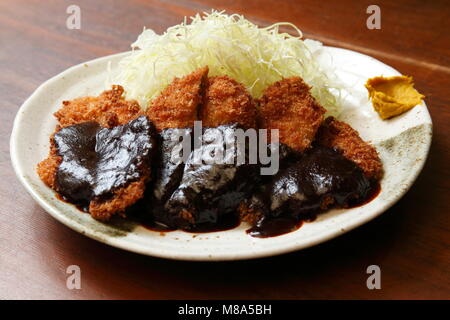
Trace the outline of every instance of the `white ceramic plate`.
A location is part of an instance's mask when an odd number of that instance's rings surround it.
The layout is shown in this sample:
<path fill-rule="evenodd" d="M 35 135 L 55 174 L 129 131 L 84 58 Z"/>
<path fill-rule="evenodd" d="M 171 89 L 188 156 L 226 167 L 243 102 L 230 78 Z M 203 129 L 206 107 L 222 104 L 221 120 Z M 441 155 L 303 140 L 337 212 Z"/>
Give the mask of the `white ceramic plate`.
<path fill-rule="evenodd" d="M 158 232 L 150 231 L 140 226 L 119 224 L 112 225 L 101 223 L 82 213 L 73 206 L 57 199 L 53 191 L 44 185 L 36 173 L 36 164 L 47 156 L 49 147 L 49 136 L 54 130 L 56 121 L 52 115 L 61 105 L 61 101 L 87 95 L 96 95 L 105 89 L 106 72 L 108 61 L 112 61 L 112 68 L 116 67 L 118 62 L 126 53 L 101 58 L 75 66 L 54 77 L 43 84 L 23 103 L 16 117 L 11 137 L 11 159 L 18 178 L 30 194 L 45 210 L 62 223 L 87 236 L 110 245 L 142 254 L 173 259 L 192 260 L 230 260 L 256 258 L 284 253 L 312 246 L 338 236 L 371 220 L 392 206 L 411 186 L 424 165 L 431 141 L 432 125 L 430 116 L 424 103 L 391 120 L 382 121 L 374 111 L 368 99 L 364 84 L 367 78 L 378 76 L 391 76 L 399 74 L 396 70 L 366 55 L 338 48 L 325 47 L 322 52 L 325 59 L 331 57 L 340 78 L 348 84 L 348 95 L 345 100 L 345 110 L 341 118 L 358 130 L 363 139 L 372 142 L 376 147 L 384 164 L 385 174 L 381 182 L 381 193 L 372 201 L 361 207 L 345 210 L 334 210 L 318 216 L 317 220 L 305 224 L 297 231 L 276 237 L 261 239 L 248 236 L 245 232 L 248 226 L 242 225 L 232 230 L 194 235 L 181 231 L 168 232 L 163 236 Z"/>

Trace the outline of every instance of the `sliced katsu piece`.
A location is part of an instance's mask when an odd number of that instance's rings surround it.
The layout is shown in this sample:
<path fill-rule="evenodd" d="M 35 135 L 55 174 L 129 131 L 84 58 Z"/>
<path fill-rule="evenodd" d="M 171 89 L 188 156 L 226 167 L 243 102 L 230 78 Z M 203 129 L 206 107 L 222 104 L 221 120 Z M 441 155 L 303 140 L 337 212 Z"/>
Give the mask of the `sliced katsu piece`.
<path fill-rule="evenodd" d="M 198 164 L 194 163 L 194 151 L 189 155 L 189 159 L 183 163 L 173 163 L 169 157 L 178 140 L 173 138 L 181 135 L 179 129 L 163 129 L 160 134 L 162 138 L 162 163 L 154 189 L 155 206 L 154 215 L 157 221 L 173 227 L 188 229 L 204 223 L 213 223 L 228 213 L 234 213 L 241 200 L 247 196 L 250 181 L 240 181 L 240 175 L 250 175 L 250 171 L 246 172 L 234 164 Z M 256 124 L 256 109 L 255 104 L 243 85 L 226 76 L 207 78 L 199 113 L 204 129 L 201 137 L 206 140 L 197 152 L 203 153 L 212 147 L 224 148 L 224 145 L 214 146 L 214 141 L 208 141 L 208 137 L 214 137 L 213 132 L 220 135 L 227 133 L 233 133 L 236 128 L 254 128 Z M 170 124 L 177 121 L 176 115 L 170 114 Z M 184 139 L 188 138 L 192 132 L 186 129 Z M 196 118 L 193 116 L 190 126 Z M 239 179 L 240 186 L 236 187 Z"/>
<path fill-rule="evenodd" d="M 95 121 L 104 127 L 110 128 L 117 125 L 123 124 L 137 117 L 141 110 L 137 101 L 133 100 L 125 100 L 122 96 L 124 91 L 123 87 L 117 85 L 113 85 L 111 90 L 105 91 L 98 96 L 94 97 L 90 96 L 86 97 L 77 98 L 70 101 L 63 101 L 63 106 L 53 115 L 58 119 L 60 127 L 65 127 L 87 121 Z"/>
<path fill-rule="evenodd" d="M 310 87 L 299 77 L 293 77 L 284 79 L 273 84 L 266 88 L 262 96 L 259 101 L 260 107 L 258 117 L 258 121 L 260 128 L 275 129 L 279 129 L 279 141 L 298 151 L 303 151 L 309 148 L 319 127 L 323 120 L 325 109 L 317 103 L 310 93 Z"/>
<path fill-rule="evenodd" d="M 362 202 L 371 193 L 371 182 L 364 174 L 361 168 L 352 161 L 346 158 L 339 152 L 331 148 L 320 146 L 316 146 L 299 155 L 298 160 L 292 162 L 277 174 L 273 178 L 260 192 L 240 204 L 239 211 L 241 219 L 253 225 L 250 234 L 257 236 L 268 236 L 280 234 L 295 230 L 298 222 L 311 219 L 317 214 L 326 210 L 331 207 L 348 207 Z"/>
<path fill-rule="evenodd" d="M 58 121 L 56 132 L 61 128 L 89 121 L 98 122 L 101 126 L 109 128 L 126 123 L 140 115 L 140 107 L 137 101 L 133 100 L 125 100 L 122 96 L 124 91 L 122 86 L 117 85 L 113 85 L 111 90 L 107 90 L 103 92 L 98 96 L 90 96 L 77 98 L 70 101 L 63 101 L 63 105 L 54 115 Z M 44 183 L 55 190 L 55 173 L 61 161 L 61 157 L 57 153 L 54 147 L 54 133 L 50 138 L 50 149 L 49 156 L 44 160 L 38 164 L 37 171 Z"/>
<path fill-rule="evenodd" d="M 330 117 L 323 122 L 316 135 L 311 148 L 301 152 L 290 151 L 287 161 L 280 161 L 284 167 L 253 196 L 242 203 L 239 208 L 241 219 L 255 225 L 257 229 L 264 229 L 265 223 L 273 229 L 282 228 L 292 228 L 296 225 L 287 221 L 297 221 L 306 219 L 331 207 L 348 207 L 365 201 L 376 189 L 374 182 L 382 176 L 382 165 L 375 149 L 359 137 L 358 133 L 347 124 Z M 289 232 L 285 230 L 280 233 Z"/>
<path fill-rule="evenodd" d="M 364 172 L 369 179 L 379 180 L 383 174 L 382 163 L 375 148 L 361 139 L 357 131 L 344 122 L 339 121 L 332 117 L 328 117 L 321 126 L 317 135 L 316 140 L 318 144 L 334 148 L 342 152 L 343 156 L 356 163 Z"/>
<path fill-rule="evenodd" d="M 155 139 L 156 131 L 149 119 L 141 114 L 139 104 L 135 101 L 128 101 L 122 98 L 123 90 L 122 86 L 113 86 L 111 90 L 105 91 L 97 97 L 85 97 L 63 102 L 63 107 L 54 114 L 59 122 L 55 131 L 50 138 L 50 149 L 49 156 L 38 164 L 37 171 L 43 182 L 63 196 L 67 201 L 72 202 L 90 212 L 94 218 L 107 221 L 114 213 L 122 212 L 130 205 L 143 196 L 145 184 L 150 177 L 150 162 L 156 143 Z"/>
<path fill-rule="evenodd" d="M 200 113 L 200 118 L 204 127 L 216 127 L 220 125 L 234 123 L 239 123 L 245 128 L 256 128 L 256 107 L 252 98 L 244 86 L 228 76 L 217 76 L 208 78 L 206 88 Z"/>
<path fill-rule="evenodd" d="M 241 220 L 253 225 L 264 217 L 270 214 L 269 206 L 267 205 L 268 189 L 274 178 L 273 175 L 260 176 L 260 183 L 255 188 L 252 196 L 241 202 L 238 208 L 238 213 Z M 278 144 L 278 156 L 279 170 L 282 170 L 295 162 L 297 162 L 301 155 L 301 153 L 292 149 L 284 144 Z M 267 147 L 270 151 L 271 148 L 270 143 Z"/>
<path fill-rule="evenodd" d="M 234 148 L 225 156 L 226 161 L 211 161 L 210 155 L 225 154 L 231 143 L 235 142 L 234 134 L 235 130 L 242 127 L 236 124 L 224 125 L 214 128 L 205 128 L 203 132 L 203 142 L 201 147 L 192 151 L 185 165 L 180 185 L 176 189 L 164 205 L 166 216 L 164 223 L 180 228 L 189 229 L 204 224 L 215 224 L 224 216 L 228 214 L 235 214 L 237 208 L 242 201 L 250 196 L 252 190 L 257 183 L 259 173 L 257 165 L 250 165 L 247 160 L 240 164 L 237 156 L 247 151 L 244 146 L 236 143 Z M 223 139 L 216 140 L 218 135 L 222 135 Z"/>
<path fill-rule="evenodd" d="M 296 217 L 303 214 L 313 213 L 327 209 L 330 205 L 335 204 L 341 207 L 345 207 L 349 205 L 354 201 L 365 198 L 369 192 L 371 187 L 370 182 L 364 174 L 360 167 L 331 148 L 321 146 L 317 146 L 308 150 L 295 162 L 275 176 L 268 189 L 270 196 L 270 211 L 273 216 L 278 216 L 287 213 Z"/>
<path fill-rule="evenodd" d="M 178 186 L 181 180 L 183 173 L 184 165 L 193 147 L 193 143 L 192 128 L 169 128 L 162 130 L 159 134 L 159 145 L 160 147 L 158 163 L 156 167 L 156 177 L 153 189 L 154 204 L 159 208 L 154 209 L 161 211 L 160 206 L 164 204 Z M 189 152 L 187 155 L 183 154 L 183 143 L 186 143 L 190 145 Z"/>
<path fill-rule="evenodd" d="M 180 142 L 189 140 L 188 143 L 192 145 L 192 128 L 194 125 L 194 121 L 198 120 L 199 107 L 202 101 L 207 79 L 208 67 L 203 67 L 182 78 L 176 78 L 152 103 L 146 112 L 155 125 L 159 133 L 159 141 L 160 149 L 155 182 L 153 192 L 155 207 L 155 211 L 161 211 L 159 207 L 167 200 L 179 184 L 182 176 L 184 165 L 184 161 L 173 161 L 172 156 L 173 149 L 180 146 Z M 188 155 L 184 155 L 180 160 L 187 158 Z"/>
<path fill-rule="evenodd" d="M 182 78 L 176 78 L 168 87 L 164 89 L 158 97 L 153 100 L 147 110 L 147 115 L 155 125 L 158 131 L 168 128 L 185 128 L 192 127 L 195 120 L 198 120 L 198 110 L 201 103 L 208 72 L 208 67 L 203 67 Z"/>
<path fill-rule="evenodd" d="M 107 220 L 116 213 L 122 213 L 128 207 L 143 197 L 146 182 L 150 179 L 151 167 L 151 161 L 156 144 L 155 138 L 156 130 L 146 116 L 141 116 L 123 125 L 110 128 L 104 128 L 94 121 L 83 122 L 78 124 L 61 128 L 54 134 L 51 140 L 51 149 L 49 158 L 39 164 L 38 172 L 44 182 L 55 190 L 67 201 L 73 203 L 86 210 L 97 220 Z M 56 162 L 57 166 L 48 164 Z"/>

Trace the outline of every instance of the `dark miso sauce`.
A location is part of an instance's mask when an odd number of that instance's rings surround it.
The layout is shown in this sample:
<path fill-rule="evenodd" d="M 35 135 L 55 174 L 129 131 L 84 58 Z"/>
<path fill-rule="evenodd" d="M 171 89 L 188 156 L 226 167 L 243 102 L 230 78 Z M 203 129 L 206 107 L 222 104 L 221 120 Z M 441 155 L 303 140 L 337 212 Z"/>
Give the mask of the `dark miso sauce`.
<path fill-rule="evenodd" d="M 284 218 L 278 218 L 264 219 L 260 221 L 255 225 L 246 231 L 246 233 L 253 237 L 262 238 L 272 237 L 282 235 L 297 230 L 306 222 L 313 222 L 316 218 L 318 214 L 312 214 L 310 217 L 302 219 Z M 372 184 L 371 190 L 367 197 L 354 202 L 345 207 L 349 209 L 359 207 L 364 205 L 370 202 L 374 199 L 380 194 L 381 190 L 381 185 L 377 182 Z"/>
<path fill-rule="evenodd" d="M 380 183 L 367 179 L 361 168 L 334 149 L 317 145 L 301 154 L 284 147 L 280 149 L 280 170 L 273 176 L 260 177 L 258 164 L 253 165 L 232 163 L 216 164 L 196 164 L 193 150 L 183 163 L 171 163 L 168 157 L 175 145 L 168 139 L 176 129 L 165 130 L 160 135 L 159 144 L 155 139 L 155 129 L 149 120 L 142 116 L 124 125 L 111 128 L 103 128 L 95 122 L 87 122 L 61 129 L 55 135 L 55 146 L 62 161 L 56 173 L 57 185 L 60 199 L 76 205 L 82 212 L 88 212 L 90 202 L 93 198 L 108 199 L 115 190 L 141 178 L 143 174 L 142 168 L 152 170 L 153 181 L 147 185 L 144 198 L 126 210 L 127 219 L 137 223 L 150 230 L 164 233 L 180 229 L 192 233 L 203 233 L 230 230 L 240 225 L 239 208 L 240 204 L 252 198 L 259 199 L 254 205 L 259 220 L 246 232 L 253 237 L 263 238 L 277 236 L 297 230 L 306 222 L 314 220 L 317 215 L 333 208 L 352 208 L 364 205 L 374 199 L 381 191 Z M 224 135 L 236 129 L 235 124 L 213 128 L 206 128 L 203 133 L 212 138 L 217 130 Z M 208 140 L 200 147 L 207 151 L 216 142 Z M 155 148 L 160 153 L 158 165 L 152 164 Z M 182 133 L 190 140 L 191 130 Z M 248 149 L 238 150 L 247 156 Z M 226 146 L 220 141 L 219 151 Z M 182 214 L 188 212 L 189 218 Z M 238 151 L 232 156 L 237 157 Z"/>
<path fill-rule="evenodd" d="M 203 222 L 181 228 L 174 224 L 174 223 L 170 218 L 162 219 L 163 215 L 155 215 L 155 211 L 162 212 L 165 210 L 160 207 L 154 207 L 151 203 L 155 200 L 149 187 L 149 191 L 145 193 L 145 196 L 136 203 L 127 209 L 126 212 L 127 219 L 135 222 L 139 224 L 143 227 L 149 230 L 162 233 L 180 230 L 190 233 L 203 233 L 224 231 L 236 228 L 240 225 L 240 220 L 238 216 L 233 213 L 221 215 L 214 221 Z"/>
<path fill-rule="evenodd" d="M 229 214 L 222 217 L 218 222 L 214 223 L 204 223 L 192 226 L 188 229 L 183 229 L 181 230 L 190 233 L 204 233 L 224 231 L 234 229 L 240 225 L 240 221 L 238 217 L 234 215 Z M 171 232 L 179 229 L 175 227 L 170 227 L 166 225 L 153 220 L 149 221 L 139 221 L 140 225 L 149 230 L 159 232 Z"/>
<path fill-rule="evenodd" d="M 213 232 L 224 231 L 236 228 L 240 225 L 240 220 L 237 215 L 231 214 L 227 214 L 220 217 L 217 222 L 213 223 L 204 223 L 196 225 L 184 231 L 192 233 L 204 233 Z"/>
<path fill-rule="evenodd" d="M 246 231 L 250 236 L 254 237 L 263 238 L 272 237 L 288 233 L 296 230 L 300 228 L 304 221 L 291 218 L 274 218 L 270 219 L 263 219 L 258 221 L 256 225 Z"/>
<path fill-rule="evenodd" d="M 264 238 L 278 236 L 297 230 L 306 222 L 310 222 L 316 219 L 317 215 L 333 208 L 352 208 L 364 205 L 372 200 L 379 194 L 381 189 L 379 183 L 366 178 L 361 169 L 355 164 L 341 155 L 338 151 L 330 148 L 316 146 L 299 157 L 293 156 L 290 161 L 284 163 L 277 174 L 264 182 L 264 192 L 260 193 L 259 200 L 256 207 L 262 216 L 257 223 L 246 231 L 251 237 Z M 147 209 L 140 208 L 141 216 L 147 217 L 139 222 L 149 230 L 161 232 L 171 231 L 179 229 L 191 233 L 203 233 L 230 230 L 240 225 L 240 219 L 235 209 L 220 215 L 215 214 L 211 215 L 212 219 L 206 219 L 201 217 L 208 214 L 212 210 L 200 211 L 195 224 L 181 225 L 173 219 L 172 215 L 161 207 L 150 205 L 154 199 L 150 191 L 142 201 Z M 240 180 L 253 181 L 245 175 L 236 179 L 238 185 Z M 227 192 L 223 188 L 220 198 L 226 199 Z M 237 203 L 243 200 L 239 196 Z"/>
<path fill-rule="evenodd" d="M 259 208 L 264 205 L 262 218 L 251 228 L 246 231 L 249 235 L 262 238 L 276 236 L 297 230 L 304 222 L 313 220 L 316 215 L 327 211 L 333 208 L 352 208 L 366 204 L 376 197 L 380 192 L 380 183 L 369 180 L 355 163 L 349 160 L 336 150 L 327 147 L 315 146 L 298 159 L 281 170 L 273 178 L 265 192 L 260 198 L 264 199 L 264 203 L 258 203 Z"/>
<path fill-rule="evenodd" d="M 376 182 L 372 181 L 371 183 L 371 187 L 369 191 L 366 196 L 366 197 L 350 202 L 346 208 L 354 208 L 362 206 L 367 204 L 373 200 L 380 194 L 381 190 L 381 186 L 379 182 Z"/>
<path fill-rule="evenodd" d="M 69 199 L 58 193 L 56 193 L 56 198 L 57 198 L 62 201 L 72 205 L 76 207 L 77 209 L 83 213 L 85 213 L 89 214 L 89 203 L 74 203 Z"/>
<path fill-rule="evenodd" d="M 59 194 L 67 201 L 74 204 L 85 211 L 92 199 L 107 199 L 112 196 L 114 191 L 129 184 L 141 178 L 144 168 L 149 167 L 152 154 L 155 147 L 154 134 L 155 130 L 152 123 L 143 115 L 123 125 L 110 128 L 102 128 L 97 122 L 91 121 L 81 123 L 60 129 L 54 136 L 54 144 L 61 161 L 56 172 L 56 183 Z"/>

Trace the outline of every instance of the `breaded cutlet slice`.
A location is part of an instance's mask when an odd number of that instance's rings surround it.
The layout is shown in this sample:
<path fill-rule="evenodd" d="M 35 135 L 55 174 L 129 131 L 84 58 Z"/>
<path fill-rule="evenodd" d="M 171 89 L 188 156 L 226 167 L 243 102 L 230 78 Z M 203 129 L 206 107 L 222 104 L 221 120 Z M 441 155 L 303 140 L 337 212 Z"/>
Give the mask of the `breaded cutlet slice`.
<path fill-rule="evenodd" d="M 134 100 L 126 100 L 122 97 L 124 90 L 122 86 L 118 85 L 113 85 L 111 90 L 107 90 L 103 92 L 98 96 L 90 96 L 77 98 L 70 101 L 63 101 L 63 106 L 53 115 L 58 119 L 60 127 L 64 127 L 87 121 L 97 121 L 101 126 L 109 128 L 126 123 L 137 116 L 141 110 L 138 102 Z"/>
<path fill-rule="evenodd" d="M 323 120 L 323 116 L 326 111 L 314 98 L 310 93 L 310 87 L 299 77 L 290 77 L 274 83 L 264 90 L 263 95 L 259 100 L 260 105 L 258 123 L 260 128 L 273 129 L 279 129 L 279 141 L 298 151 L 303 151 L 309 147 L 319 127 Z"/>
<path fill-rule="evenodd" d="M 105 91 L 96 97 L 83 97 L 68 101 L 63 101 L 63 107 L 54 114 L 59 122 L 54 132 L 50 138 L 50 149 L 48 157 L 42 161 L 37 166 L 37 172 L 42 181 L 53 190 L 57 191 L 56 173 L 62 159 L 58 154 L 55 144 L 54 137 L 55 133 L 65 127 L 89 121 L 94 121 L 99 123 L 103 127 L 110 128 L 127 123 L 142 114 L 139 104 L 133 100 L 129 101 L 122 98 L 123 90 L 122 86 L 114 85 L 111 90 Z M 108 220 L 114 213 L 123 211 L 127 207 L 135 202 L 142 197 L 145 189 L 145 182 L 150 178 L 150 173 L 143 175 L 140 180 L 131 183 L 125 187 L 115 190 L 113 196 L 108 199 L 97 200 L 93 199 L 90 204 L 89 211 L 94 218 L 101 220 Z"/>
<path fill-rule="evenodd" d="M 207 76 L 209 69 L 205 66 L 181 78 L 177 78 L 163 90 L 159 96 L 152 101 L 146 112 L 149 118 L 155 125 L 158 131 L 168 128 L 183 128 L 192 127 L 194 123 L 198 118 L 198 108 L 201 102 Z"/>
<path fill-rule="evenodd" d="M 256 128 L 256 106 L 251 96 L 243 85 L 235 80 L 227 76 L 217 76 L 208 78 L 206 88 L 200 113 L 200 118 L 204 127 L 215 127 L 226 124 L 234 123 L 238 123 L 247 128 Z"/>
<path fill-rule="evenodd" d="M 111 90 L 105 90 L 98 96 L 91 96 L 76 98 L 72 100 L 62 102 L 63 106 L 54 114 L 58 121 L 57 127 L 55 131 L 50 137 L 50 149 L 49 156 L 38 164 L 37 169 L 38 174 L 43 182 L 52 189 L 55 189 L 55 173 L 61 161 L 54 146 L 54 135 L 60 128 L 88 121 L 96 121 L 103 127 L 111 127 L 124 124 L 137 117 L 140 112 L 140 107 L 137 101 L 133 100 L 129 101 L 122 97 L 124 90 L 122 86 L 118 85 L 113 85 Z"/>
<path fill-rule="evenodd" d="M 145 186 L 150 177 L 150 169 L 144 168 L 144 172 L 139 180 L 129 183 L 127 186 L 119 188 L 113 191 L 113 195 L 107 199 L 93 198 L 89 204 L 89 212 L 94 219 L 105 221 L 109 220 L 114 214 L 124 212 L 126 208 L 133 204 L 144 196 Z M 37 172 L 42 181 L 50 188 L 58 192 L 56 172 L 62 160 L 62 159 L 57 153 L 57 149 L 54 140 L 54 133 L 51 138 L 51 142 L 49 156 L 38 164 L 37 168 Z"/>
<path fill-rule="evenodd" d="M 54 132 L 50 138 L 50 149 L 48 157 L 42 161 L 38 163 L 37 168 L 37 172 L 42 181 L 49 187 L 54 190 L 56 190 L 56 171 L 62 160 L 62 159 L 57 153 L 54 142 Z"/>
<path fill-rule="evenodd" d="M 348 159 L 353 161 L 360 167 L 368 178 L 377 180 L 381 178 L 383 173 L 382 163 L 375 148 L 361 139 L 357 131 L 345 122 L 339 121 L 332 117 L 328 117 L 321 126 L 316 137 L 316 141 L 321 145 L 334 148 L 342 152 L 343 155 Z"/>
<path fill-rule="evenodd" d="M 126 209 L 130 206 L 136 203 L 139 199 L 143 198 L 146 184 L 150 175 L 146 175 L 142 177 L 137 181 L 132 182 L 125 187 L 120 188 L 114 191 L 111 198 L 106 200 L 102 199 L 92 199 L 89 206 L 89 212 L 92 217 L 97 220 L 106 221 L 110 219 L 114 215 L 118 213 L 123 214 Z"/>

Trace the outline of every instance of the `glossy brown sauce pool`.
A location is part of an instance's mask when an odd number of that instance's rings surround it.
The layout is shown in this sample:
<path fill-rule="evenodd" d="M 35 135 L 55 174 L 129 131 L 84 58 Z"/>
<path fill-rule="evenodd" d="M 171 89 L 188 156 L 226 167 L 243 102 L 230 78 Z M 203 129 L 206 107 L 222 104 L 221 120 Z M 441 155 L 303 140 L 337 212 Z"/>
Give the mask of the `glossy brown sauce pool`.
<path fill-rule="evenodd" d="M 189 229 L 184 231 L 191 233 L 201 233 L 216 232 L 230 230 L 235 228 L 240 225 L 240 220 L 238 216 L 233 214 L 227 214 L 220 217 L 217 222 L 213 223 L 205 223 L 193 226 Z"/>
<path fill-rule="evenodd" d="M 59 199 L 59 200 L 69 204 L 74 205 L 77 209 L 83 213 L 89 214 L 89 208 L 88 204 L 81 204 L 79 203 L 77 204 L 70 201 L 66 198 L 60 194 L 58 193 L 56 193 L 55 197 Z"/>
<path fill-rule="evenodd" d="M 236 228 L 240 225 L 240 220 L 236 214 L 226 214 L 219 217 L 217 221 L 213 222 L 206 222 L 190 226 L 189 229 L 180 229 L 175 226 L 169 226 L 164 222 L 160 221 L 153 215 L 154 211 L 153 207 L 151 204 L 152 197 L 149 191 L 146 196 L 137 203 L 128 209 L 127 210 L 127 218 L 138 223 L 143 227 L 149 230 L 163 233 L 164 232 L 169 232 L 177 230 L 181 230 L 190 233 L 203 233 L 224 231 Z"/>
<path fill-rule="evenodd" d="M 194 226 L 189 229 L 181 231 L 191 233 L 202 233 L 217 232 L 229 230 L 236 228 L 240 225 L 240 221 L 238 217 L 230 214 L 223 217 L 216 223 L 206 223 Z M 162 233 L 175 231 L 179 229 L 167 226 L 163 224 L 158 223 L 154 221 L 149 222 L 140 222 L 141 226 L 149 230 Z"/>
<path fill-rule="evenodd" d="M 288 233 L 294 231 L 298 229 L 303 225 L 303 221 L 292 218 L 273 218 L 271 219 L 265 219 L 258 221 L 256 225 L 246 231 L 250 236 L 261 238 L 264 238 L 276 236 Z"/>
<path fill-rule="evenodd" d="M 189 229 L 181 231 L 191 233 L 204 233 L 224 231 L 234 229 L 240 225 L 240 221 L 238 217 L 230 214 L 223 217 L 216 223 L 206 223 L 194 226 Z M 141 226 L 148 230 L 162 233 L 175 231 L 179 229 L 162 224 L 153 220 L 151 221 L 137 221 Z M 132 217 L 131 220 L 135 220 Z"/>
<path fill-rule="evenodd" d="M 54 134 L 54 141 L 57 152 L 62 159 L 56 173 L 57 190 L 64 199 L 83 209 L 89 207 L 89 203 L 93 197 L 107 197 L 115 190 L 141 178 L 144 169 L 149 168 L 151 155 L 155 145 L 152 123 L 145 116 L 141 116 L 124 125 L 111 128 L 103 128 L 96 122 L 90 121 L 63 128 Z"/>
<path fill-rule="evenodd" d="M 197 225 L 192 226 L 190 229 L 183 229 L 182 231 L 190 233 L 204 233 L 224 231 L 234 229 L 240 225 L 240 220 L 237 216 L 232 214 L 222 216 L 216 223 L 204 223 Z M 148 222 L 141 222 L 140 225 L 149 230 L 159 232 L 169 232 L 174 231 L 179 229 L 174 227 L 170 227 L 163 224 L 158 223 L 154 221 Z"/>

